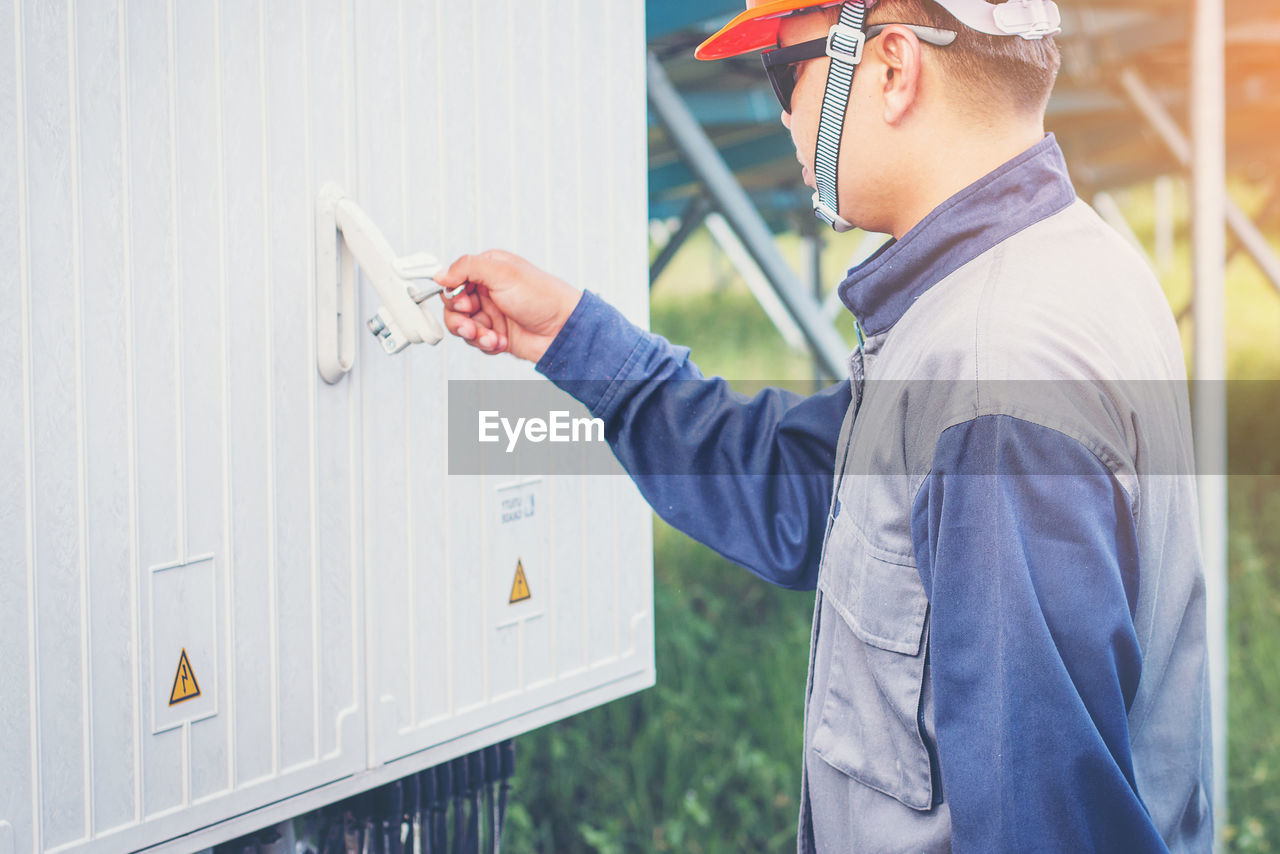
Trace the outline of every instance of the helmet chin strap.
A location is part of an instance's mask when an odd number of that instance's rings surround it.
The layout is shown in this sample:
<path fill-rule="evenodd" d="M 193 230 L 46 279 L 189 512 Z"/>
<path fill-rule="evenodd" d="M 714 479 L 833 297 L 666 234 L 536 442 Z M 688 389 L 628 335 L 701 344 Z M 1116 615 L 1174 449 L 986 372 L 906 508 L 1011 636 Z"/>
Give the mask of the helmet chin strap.
<path fill-rule="evenodd" d="M 862 0 L 846 0 L 841 7 L 839 22 L 830 28 L 827 39 L 827 54 L 831 59 L 820 116 L 814 161 L 814 173 L 817 189 L 813 195 L 814 214 L 838 232 L 846 232 L 854 226 L 838 214 L 838 161 L 845 116 L 854 72 L 861 60 L 866 38 L 863 29 L 865 10 Z"/>

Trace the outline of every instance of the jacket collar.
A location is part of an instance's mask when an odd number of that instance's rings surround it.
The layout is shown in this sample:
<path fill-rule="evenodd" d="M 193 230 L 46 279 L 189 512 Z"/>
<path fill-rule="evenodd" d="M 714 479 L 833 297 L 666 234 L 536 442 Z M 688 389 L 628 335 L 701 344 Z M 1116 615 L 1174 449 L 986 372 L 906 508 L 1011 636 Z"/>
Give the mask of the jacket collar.
<path fill-rule="evenodd" d="M 943 202 L 899 240 L 888 242 L 866 261 L 851 270 L 838 289 L 842 301 L 857 318 L 868 335 L 877 335 L 891 328 L 916 299 L 936 283 L 1014 234 L 1070 205 L 1076 197 L 1063 156 L 1052 133 L 1033 146 Z"/>

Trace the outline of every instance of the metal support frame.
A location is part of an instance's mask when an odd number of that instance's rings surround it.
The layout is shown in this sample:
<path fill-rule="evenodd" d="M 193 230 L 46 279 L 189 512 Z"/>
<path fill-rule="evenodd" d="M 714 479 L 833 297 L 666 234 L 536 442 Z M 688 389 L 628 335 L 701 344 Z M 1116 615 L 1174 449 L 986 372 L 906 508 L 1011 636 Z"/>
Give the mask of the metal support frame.
<path fill-rule="evenodd" d="M 680 217 L 680 224 L 677 230 L 668 240 L 650 266 L 649 281 L 650 291 L 654 286 L 657 279 L 674 256 L 688 238 L 702 223 L 714 207 L 706 196 L 699 194 L 691 199 L 682 211 Z"/>
<path fill-rule="evenodd" d="M 833 378 L 843 377 L 849 348 L 781 255 L 766 224 L 668 78 L 658 59 L 651 52 L 648 56 L 648 96 L 651 107 L 681 155 L 706 189 L 717 208 L 736 233 L 802 332 L 807 343 L 826 372 Z"/>
<path fill-rule="evenodd" d="M 776 292 L 762 270 L 755 262 L 739 235 L 721 214 L 714 212 L 705 217 L 708 231 L 737 271 L 775 328 L 789 347 L 801 352 L 806 351 L 806 339 L 779 299 Z"/>
<path fill-rule="evenodd" d="M 1120 82 L 1126 93 L 1180 164 L 1193 170 L 1193 195 L 1197 217 L 1204 211 L 1200 200 L 1205 191 L 1201 190 L 1197 193 L 1194 174 L 1198 160 L 1193 155 L 1193 145 L 1136 70 L 1127 67 L 1120 75 Z M 1249 216 L 1225 194 L 1225 165 L 1220 177 L 1222 185 L 1216 191 L 1222 198 L 1226 224 L 1274 287 L 1280 292 L 1280 259 Z M 1206 85 L 1196 76 L 1199 72 L 1193 69 L 1193 75 L 1198 89 Z M 1217 2 L 1217 0 L 1202 0 L 1202 2 Z M 1198 151 L 1201 145 L 1198 141 L 1195 147 Z"/>
<path fill-rule="evenodd" d="M 1194 366 L 1197 389 L 1193 426 L 1199 486 L 1202 546 L 1205 561 L 1208 652 L 1214 756 L 1214 805 L 1217 818 L 1218 848 L 1228 819 L 1227 788 L 1227 561 L 1226 403 L 1225 280 L 1225 222 L 1229 220 L 1225 155 L 1225 0 L 1196 0 L 1192 23 L 1191 64 L 1192 185 L 1193 200 Z M 1253 257 L 1277 261 L 1255 228 L 1251 230 L 1266 250 Z M 1280 288 L 1280 275 L 1271 279 Z M 1252 227 L 1242 213 L 1239 218 Z"/>
<path fill-rule="evenodd" d="M 771 127 L 768 132 L 733 141 L 717 151 L 732 172 L 739 172 L 764 164 L 794 157 L 794 145 L 789 136 L 780 126 L 776 132 Z M 652 200 L 697 184 L 699 177 L 680 158 L 673 158 L 671 162 L 652 165 L 649 171 L 649 193 Z M 699 122 L 699 128 L 705 127 Z"/>
<path fill-rule="evenodd" d="M 1273 222 L 1280 213 L 1280 194 L 1276 188 L 1272 188 L 1258 212 L 1252 220 L 1260 229 Z M 1228 264 L 1244 247 L 1244 243 L 1236 236 L 1227 250 L 1226 260 Z"/>

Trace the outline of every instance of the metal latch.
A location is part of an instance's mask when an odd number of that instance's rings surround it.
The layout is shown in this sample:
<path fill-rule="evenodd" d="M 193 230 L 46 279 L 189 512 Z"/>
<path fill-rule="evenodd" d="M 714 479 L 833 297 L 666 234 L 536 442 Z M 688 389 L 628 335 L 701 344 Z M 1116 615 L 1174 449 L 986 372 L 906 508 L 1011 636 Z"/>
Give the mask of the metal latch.
<path fill-rule="evenodd" d="M 424 252 L 398 257 L 374 222 L 332 182 L 321 188 L 316 205 L 317 362 L 322 377 L 329 383 L 336 383 L 353 367 L 355 351 L 355 266 L 359 266 L 383 303 L 366 325 L 388 354 L 398 353 L 411 343 L 437 344 L 445 334 L 438 320 L 419 304 L 444 289 L 433 283 L 421 288 L 415 283 L 430 280 L 444 268 L 434 257 Z"/>

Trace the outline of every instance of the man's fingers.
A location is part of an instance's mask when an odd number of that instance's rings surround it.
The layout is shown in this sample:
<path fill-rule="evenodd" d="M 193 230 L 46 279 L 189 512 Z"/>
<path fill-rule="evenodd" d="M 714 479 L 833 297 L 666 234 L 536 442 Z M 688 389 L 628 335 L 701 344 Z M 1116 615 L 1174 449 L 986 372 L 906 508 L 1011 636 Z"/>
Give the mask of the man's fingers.
<path fill-rule="evenodd" d="M 468 341 L 474 341 L 484 331 L 490 327 L 487 317 L 453 311 L 446 307 L 443 313 L 443 318 L 446 329 L 458 337 Z"/>
<path fill-rule="evenodd" d="M 465 315 L 454 312 L 446 311 L 443 316 L 445 328 L 452 334 L 469 342 L 476 337 L 477 331 L 475 324 L 470 318 Z"/>
<path fill-rule="evenodd" d="M 505 327 L 505 319 L 499 312 L 492 315 L 485 311 L 479 311 L 470 317 L 477 327 L 477 335 L 474 341 L 474 345 L 488 353 L 501 352 L 503 336 L 498 328 L 500 323 Z"/>
<path fill-rule="evenodd" d="M 508 341 L 506 334 L 495 331 L 493 321 L 485 312 L 478 312 L 473 315 L 452 311 L 446 308 L 443 317 L 446 329 L 472 346 L 491 354 L 505 351 Z"/>
<path fill-rule="evenodd" d="M 465 293 L 453 298 L 449 298 L 446 293 L 441 295 L 448 310 L 468 315 L 473 312 L 473 299 Z"/>
<path fill-rule="evenodd" d="M 508 325 L 506 316 L 488 296 L 487 288 L 472 285 L 468 285 L 468 291 L 452 299 L 444 298 L 446 326 L 450 331 L 487 353 L 505 352 L 508 342 Z"/>
<path fill-rule="evenodd" d="M 474 294 L 478 299 L 481 312 L 491 319 L 491 327 L 497 335 L 505 337 L 508 332 L 508 320 L 505 314 L 493 301 L 488 293 L 482 290 Z"/>

